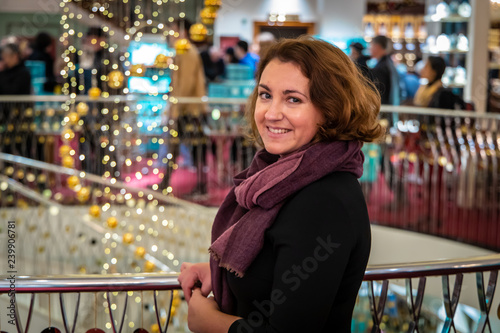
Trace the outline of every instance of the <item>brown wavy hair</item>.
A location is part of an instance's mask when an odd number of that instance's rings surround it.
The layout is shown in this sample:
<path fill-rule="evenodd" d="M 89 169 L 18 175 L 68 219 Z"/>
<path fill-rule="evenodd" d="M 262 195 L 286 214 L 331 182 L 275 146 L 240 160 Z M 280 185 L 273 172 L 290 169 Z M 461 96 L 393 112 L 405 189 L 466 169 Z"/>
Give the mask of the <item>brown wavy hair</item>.
<path fill-rule="evenodd" d="M 258 87 L 263 71 L 274 58 L 286 63 L 290 62 L 299 66 L 303 75 L 309 79 L 309 90 L 311 101 L 323 115 L 325 120 L 323 124 L 318 124 L 317 135 L 313 138 L 313 142 L 358 140 L 364 142 L 372 142 L 381 138 L 384 133 L 384 129 L 379 123 L 377 118 L 380 110 L 381 101 L 380 96 L 373 83 L 365 78 L 345 53 L 337 47 L 324 41 L 307 36 L 296 39 L 284 39 L 274 44 L 260 61 L 256 76 L 257 84 L 249 100 L 247 107 L 247 120 L 250 125 L 251 136 L 259 145 L 264 146 L 254 118 L 256 103 L 258 96 Z"/>

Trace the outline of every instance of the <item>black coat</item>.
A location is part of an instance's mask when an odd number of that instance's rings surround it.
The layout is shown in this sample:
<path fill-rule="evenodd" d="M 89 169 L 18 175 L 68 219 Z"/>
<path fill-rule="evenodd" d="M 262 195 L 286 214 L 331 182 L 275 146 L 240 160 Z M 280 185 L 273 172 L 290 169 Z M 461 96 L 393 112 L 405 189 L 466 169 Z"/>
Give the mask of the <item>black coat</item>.
<path fill-rule="evenodd" d="M 430 108 L 449 109 L 456 110 L 454 109 L 465 110 L 466 106 L 462 98 L 456 95 L 449 89 L 445 88 L 441 88 L 433 95 L 431 100 L 428 106 Z"/>
<path fill-rule="evenodd" d="M 31 75 L 28 69 L 22 63 L 13 67 L 0 72 L 0 95 L 27 95 L 31 94 Z"/>
<path fill-rule="evenodd" d="M 374 80 L 374 82 L 381 96 L 381 104 L 400 105 L 400 95 L 399 76 L 396 69 L 389 56 L 383 56 L 378 62 L 376 66 L 372 69 L 372 73 Z"/>
<path fill-rule="evenodd" d="M 356 59 L 355 63 L 357 67 L 360 71 L 364 77 L 373 82 L 374 80 L 374 78 L 371 69 L 368 67 L 367 62 L 370 58 L 366 56 L 362 55 L 357 59 Z"/>
<path fill-rule="evenodd" d="M 237 277 L 232 273 L 227 272 L 228 284 L 235 297 L 236 315 L 243 318 L 232 324 L 229 333 L 246 332 L 262 333 L 275 332 L 333 332 L 338 333 L 351 332 L 351 324 L 352 314 L 359 288 L 362 281 L 370 252 L 371 240 L 370 224 L 365 201 L 358 181 L 353 174 L 346 172 L 334 172 L 307 186 L 288 199 L 279 212 L 274 223 L 266 232 L 262 250 L 247 270 L 244 277 Z M 256 324 L 255 317 L 263 319 Z"/>

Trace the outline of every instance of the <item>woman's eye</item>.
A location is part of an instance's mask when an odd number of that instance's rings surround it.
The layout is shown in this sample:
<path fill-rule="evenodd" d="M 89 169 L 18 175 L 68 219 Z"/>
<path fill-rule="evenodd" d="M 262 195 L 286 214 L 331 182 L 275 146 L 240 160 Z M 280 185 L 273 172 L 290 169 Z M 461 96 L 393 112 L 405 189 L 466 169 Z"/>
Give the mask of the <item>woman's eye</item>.
<path fill-rule="evenodd" d="M 292 103 L 296 104 L 301 102 L 301 100 L 297 98 L 293 97 L 290 97 L 288 100 Z"/>
<path fill-rule="evenodd" d="M 262 92 L 260 93 L 259 94 L 260 98 L 265 99 L 270 99 L 271 97 L 272 96 L 268 93 L 266 92 Z"/>

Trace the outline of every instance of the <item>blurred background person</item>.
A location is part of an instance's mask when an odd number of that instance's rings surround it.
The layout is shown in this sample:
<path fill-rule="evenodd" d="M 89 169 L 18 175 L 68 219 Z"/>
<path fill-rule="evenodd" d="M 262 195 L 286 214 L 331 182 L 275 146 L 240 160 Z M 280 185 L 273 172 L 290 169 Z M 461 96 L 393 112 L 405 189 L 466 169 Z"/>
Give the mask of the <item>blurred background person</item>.
<path fill-rule="evenodd" d="M 203 131 L 203 127 L 206 122 L 205 118 L 204 107 L 202 104 L 174 104 L 170 107 L 168 119 L 168 128 L 174 128 L 177 132 L 177 137 L 170 138 L 168 149 L 173 157 L 168 161 L 160 188 L 164 189 L 170 186 L 170 181 L 174 168 L 175 162 L 180 153 L 180 143 L 184 144 L 190 150 L 192 160 L 197 172 L 197 184 L 192 194 L 205 194 L 207 190 L 204 171 L 206 151 L 206 143 L 207 139 Z M 175 56 L 174 63 L 178 66 L 178 70 L 173 71 L 171 84 L 172 90 L 172 94 L 176 97 L 202 97 L 206 96 L 206 92 L 205 73 L 202 60 L 199 52 L 195 45 L 191 42 L 189 48 L 182 53 L 178 52 Z M 179 32 L 178 37 L 170 36 L 169 41 L 169 45 L 173 46 L 180 39 L 189 39 L 189 31 L 192 23 L 186 19 L 180 19 L 173 22 L 169 27 L 175 31 Z M 159 155 L 166 155 L 164 150 Z"/>
<path fill-rule="evenodd" d="M 19 47 L 15 44 L 7 44 L 1 48 L 1 57 L 6 68 L 0 72 L 0 95 L 26 95 L 31 94 L 31 76 L 29 70 L 24 65 Z"/>
<path fill-rule="evenodd" d="M 33 121 L 33 112 L 23 112 L 28 108 L 33 106 L 28 102 L 14 102 L 0 105 L 0 124 L 6 125 L 9 124 L 7 131 L 0 135 L 0 140 L 2 143 L 1 151 L 3 152 L 32 158 L 35 157 L 33 149 L 35 140 L 33 131 L 30 125 Z M 32 93 L 31 80 L 31 74 L 24 64 L 19 46 L 11 43 L 3 46 L 0 53 L 5 66 L 4 70 L 0 71 L 0 95 L 28 95 Z"/>
<path fill-rule="evenodd" d="M 236 57 L 235 52 L 233 47 L 228 47 L 225 52 L 223 58 L 225 65 L 230 64 L 238 64 L 239 62 L 238 58 Z"/>
<path fill-rule="evenodd" d="M 357 67 L 365 77 L 373 81 L 373 77 L 369 68 L 367 64 L 367 61 L 371 58 L 363 54 L 363 50 L 366 48 L 359 42 L 355 42 L 350 44 L 349 49 L 350 47 L 350 54 L 349 56 L 351 60 L 355 63 Z"/>
<path fill-rule="evenodd" d="M 252 68 L 253 72 L 255 72 L 256 71 L 259 58 L 256 54 L 249 52 L 249 46 L 247 42 L 242 40 L 239 40 L 236 45 L 234 49 L 235 53 L 236 56 L 239 61 L 239 64 L 246 65 Z"/>
<path fill-rule="evenodd" d="M 413 103 L 417 106 L 433 108 L 450 109 L 465 109 L 465 104 L 463 100 L 452 92 L 451 90 L 444 88 L 441 80 L 446 68 L 446 63 L 441 57 L 435 56 L 429 56 L 424 66 L 421 71 L 421 78 L 424 82 L 420 86 L 415 95 Z"/>
<path fill-rule="evenodd" d="M 45 65 L 45 75 L 46 81 L 44 84 L 44 91 L 48 93 L 53 93 L 56 83 L 55 75 L 54 70 L 54 62 L 53 51 L 54 45 L 53 38 L 49 34 L 45 32 L 41 32 L 36 36 L 34 41 L 31 47 L 32 51 L 27 60 L 42 61 Z"/>
<path fill-rule="evenodd" d="M 262 32 L 257 36 L 256 40 L 258 48 L 257 53 L 259 58 L 264 58 L 268 50 L 276 41 L 276 39 L 274 35 L 270 32 Z"/>
<path fill-rule="evenodd" d="M 377 64 L 373 67 L 372 72 L 375 84 L 381 96 L 381 100 L 382 104 L 399 105 L 401 101 L 401 93 L 399 75 L 388 53 L 389 39 L 384 36 L 375 36 L 370 43 L 370 53 L 371 57 L 377 60 Z"/>
<path fill-rule="evenodd" d="M 207 81 L 215 81 L 223 77 L 225 73 L 225 65 L 222 52 L 216 46 L 211 46 L 206 50 L 201 52 L 200 54 L 203 64 L 205 75 Z"/>
<path fill-rule="evenodd" d="M 85 94 L 92 87 L 97 87 L 101 89 L 103 88 L 104 84 L 100 78 L 102 73 L 104 57 L 104 50 L 101 43 L 105 41 L 101 27 L 92 27 L 89 28 L 85 37 L 84 37 L 82 49 L 82 55 L 78 58 L 79 67 L 85 71 L 83 75 L 84 79 Z M 94 68 L 98 72 L 94 75 L 91 73 Z"/>

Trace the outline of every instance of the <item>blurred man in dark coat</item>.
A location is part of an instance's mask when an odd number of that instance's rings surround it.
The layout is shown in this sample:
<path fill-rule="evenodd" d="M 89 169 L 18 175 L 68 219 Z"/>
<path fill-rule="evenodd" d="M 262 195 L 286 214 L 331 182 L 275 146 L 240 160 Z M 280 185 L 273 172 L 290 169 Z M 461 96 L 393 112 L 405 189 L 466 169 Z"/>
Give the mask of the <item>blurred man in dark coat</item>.
<path fill-rule="evenodd" d="M 382 104 L 399 105 L 401 101 L 401 93 L 399 75 L 387 51 L 389 42 L 388 38 L 384 36 L 377 36 L 372 39 L 370 46 L 370 51 L 371 57 L 376 59 L 377 63 L 372 70 L 372 74 L 374 79 L 374 82 L 381 96 L 381 100 Z"/>
<path fill-rule="evenodd" d="M 19 47 L 15 44 L 8 44 L 2 47 L 1 56 L 4 63 L 5 69 L 0 72 L 0 95 L 27 95 L 31 93 L 31 76 L 29 71 L 23 64 Z"/>

